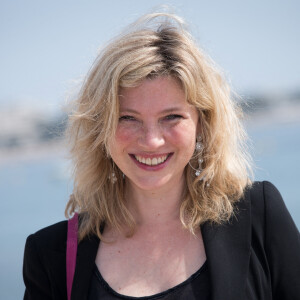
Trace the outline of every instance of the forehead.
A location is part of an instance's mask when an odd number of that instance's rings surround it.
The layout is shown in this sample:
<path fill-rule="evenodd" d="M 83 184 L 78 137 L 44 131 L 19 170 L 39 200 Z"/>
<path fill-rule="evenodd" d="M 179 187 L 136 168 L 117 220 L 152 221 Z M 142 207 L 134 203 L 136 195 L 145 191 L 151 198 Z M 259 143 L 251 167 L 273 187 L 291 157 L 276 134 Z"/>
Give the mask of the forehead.
<path fill-rule="evenodd" d="M 143 108 L 151 109 L 160 108 L 167 108 L 171 106 L 187 107 L 191 105 L 187 103 L 185 94 L 179 82 L 175 79 L 169 76 L 167 77 L 159 77 L 152 79 L 145 79 L 139 86 L 130 88 L 121 88 L 119 95 L 120 109 L 125 109 L 133 107 L 138 108 L 138 107 Z"/>

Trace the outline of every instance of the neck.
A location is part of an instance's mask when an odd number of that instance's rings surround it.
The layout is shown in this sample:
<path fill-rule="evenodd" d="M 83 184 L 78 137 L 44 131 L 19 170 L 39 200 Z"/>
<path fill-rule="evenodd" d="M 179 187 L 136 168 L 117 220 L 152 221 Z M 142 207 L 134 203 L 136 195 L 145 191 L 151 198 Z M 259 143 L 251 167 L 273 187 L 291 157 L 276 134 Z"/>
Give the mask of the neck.
<path fill-rule="evenodd" d="M 180 208 L 183 198 L 184 185 L 185 181 L 182 177 L 179 183 L 174 185 L 174 188 L 159 189 L 153 190 L 141 190 L 136 186 L 129 182 L 126 186 L 126 198 L 128 207 L 134 218 L 138 227 L 141 226 L 153 226 L 157 225 L 160 226 L 165 223 L 168 224 L 172 221 L 179 221 Z"/>

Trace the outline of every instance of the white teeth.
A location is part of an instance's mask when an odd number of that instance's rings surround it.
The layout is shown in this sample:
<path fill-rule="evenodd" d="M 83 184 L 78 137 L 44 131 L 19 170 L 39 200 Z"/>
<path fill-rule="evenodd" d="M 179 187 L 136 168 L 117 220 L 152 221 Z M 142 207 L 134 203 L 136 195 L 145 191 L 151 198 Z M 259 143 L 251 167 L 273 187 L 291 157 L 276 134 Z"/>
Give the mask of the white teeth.
<path fill-rule="evenodd" d="M 152 164 L 152 166 L 157 165 L 162 163 L 166 160 L 168 156 L 166 155 L 156 158 L 146 158 L 139 156 L 135 156 L 135 159 L 141 163 L 151 166 Z"/>

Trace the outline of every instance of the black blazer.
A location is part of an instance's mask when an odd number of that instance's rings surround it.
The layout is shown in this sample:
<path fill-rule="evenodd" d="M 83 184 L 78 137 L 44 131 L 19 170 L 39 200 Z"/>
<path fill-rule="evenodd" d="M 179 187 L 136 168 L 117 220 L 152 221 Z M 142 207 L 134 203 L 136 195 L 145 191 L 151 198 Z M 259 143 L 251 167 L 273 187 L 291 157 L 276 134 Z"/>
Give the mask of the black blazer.
<path fill-rule="evenodd" d="M 252 300 L 257 299 L 300 300 L 300 238 L 299 233 L 276 188 L 270 182 L 258 182 L 245 192 L 245 196 L 237 205 L 235 216 L 226 224 L 221 226 L 205 224 L 201 227 L 210 275 L 212 293 L 212 300 Z M 67 299 L 66 288 L 66 244 L 67 222 L 63 221 L 39 231 L 28 237 L 25 248 L 23 272 L 26 287 L 24 299 L 29 300 L 54 300 Z M 99 241 L 97 237 L 93 236 L 83 240 L 78 246 L 77 261 L 72 292 L 72 300 L 82 300 L 87 299 L 90 280 L 95 262 Z"/>

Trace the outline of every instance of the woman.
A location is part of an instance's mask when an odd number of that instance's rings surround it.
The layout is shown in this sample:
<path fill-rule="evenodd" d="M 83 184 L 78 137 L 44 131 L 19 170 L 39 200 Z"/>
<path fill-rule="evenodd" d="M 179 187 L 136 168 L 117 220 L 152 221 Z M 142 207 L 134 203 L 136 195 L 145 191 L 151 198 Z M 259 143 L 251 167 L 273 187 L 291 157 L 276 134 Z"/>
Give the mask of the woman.
<path fill-rule="evenodd" d="M 151 14 L 143 17 L 127 32 L 115 39 L 104 49 L 91 70 L 78 97 L 74 113 L 70 116 L 69 131 L 74 168 L 74 191 L 66 208 L 67 216 L 79 211 L 78 248 L 75 274 L 71 299 L 211 299 L 217 300 L 266 299 L 300 299 L 300 241 L 299 234 L 276 188 L 269 182 L 250 182 L 249 177 L 249 160 L 244 147 L 244 133 L 239 120 L 239 111 L 232 101 L 229 88 L 211 61 L 198 48 L 178 17 L 166 14 Z M 27 238 L 24 260 L 25 299 L 67 299 L 65 274 L 67 222 L 65 221 L 41 230 Z"/>

